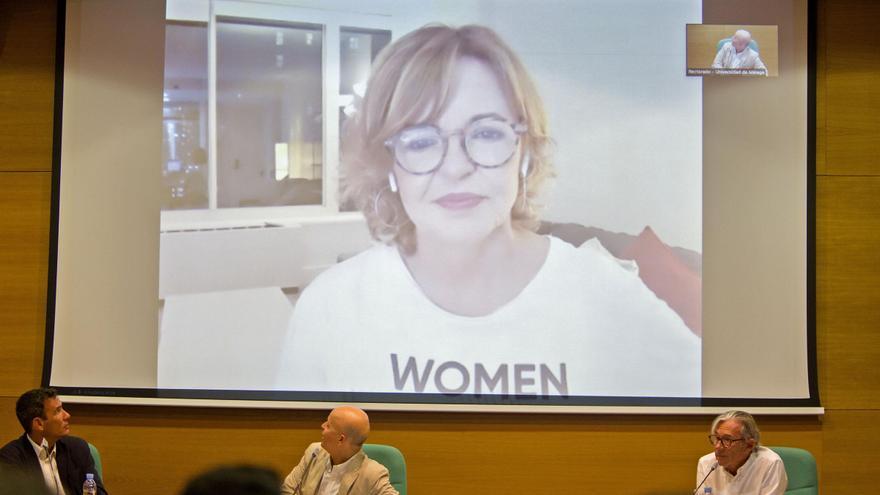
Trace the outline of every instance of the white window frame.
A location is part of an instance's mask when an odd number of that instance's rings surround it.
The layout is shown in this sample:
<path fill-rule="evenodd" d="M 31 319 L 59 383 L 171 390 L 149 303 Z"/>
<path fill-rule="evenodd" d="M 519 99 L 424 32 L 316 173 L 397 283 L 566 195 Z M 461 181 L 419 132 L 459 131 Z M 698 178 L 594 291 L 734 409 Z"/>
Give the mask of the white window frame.
<path fill-rule="evenodd" d="M 346 99 L 339 94 L 340 68 L 340 37 L 343 28 L 390 31 L 393 39 L 395 31 L 392 16 L 387 14 L 370 14 L 286 5 L 282 3 L 254 2 L 230 0 L 168 0 L 166 21 L 205 22 L 208 28 L 208 172 L 209 206 L 203 209 L 161 211 L 161 231 L 263 226 L 268 224 L 279 225 L 295 225 L 303 222 L 353 220 L 361 217 L 360 212 L 340 212 L 339 189 L 339 111 Z M 218 17 L 248 20 L 316 25 L 322 28 L 322 112 L 323 154 L 322 205 L 308 205 L 235 208 L 217 208 L 217 175 L 216 42 Z"/>

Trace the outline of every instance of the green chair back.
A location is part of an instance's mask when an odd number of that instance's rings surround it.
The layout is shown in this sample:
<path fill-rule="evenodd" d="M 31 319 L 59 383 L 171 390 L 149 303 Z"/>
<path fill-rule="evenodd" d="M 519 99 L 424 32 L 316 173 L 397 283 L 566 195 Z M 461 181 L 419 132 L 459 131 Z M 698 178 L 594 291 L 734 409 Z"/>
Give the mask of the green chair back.
<path fill-rule="evenodd" d="M 407 488 L 406 465 L 404 456 L 398 449 L 390 445 L 376 444 L 364 444 L 362 448 L 368 457 L 382 464 L 388 469 L 389 473 L 390 482 L 400 495 L 407 495 Z"/>
<path fill-rule="evenodd" d="M 88 443 L 89 448 L 92 456 L 97 473 L 94 473 L 103 481 L 103 473 L 101 457 L 99 452 L 97 448 L 92 444 Z"/>
<path fill-rule="evenodd" d="M 815 459 L 809 451 L 799 448 L 785 447 L 768 447 L 779 455 L 783 461 L 788 479 L 788 485 L 785 495 L 818 495 L 818 481 L 816 463 Z"/>

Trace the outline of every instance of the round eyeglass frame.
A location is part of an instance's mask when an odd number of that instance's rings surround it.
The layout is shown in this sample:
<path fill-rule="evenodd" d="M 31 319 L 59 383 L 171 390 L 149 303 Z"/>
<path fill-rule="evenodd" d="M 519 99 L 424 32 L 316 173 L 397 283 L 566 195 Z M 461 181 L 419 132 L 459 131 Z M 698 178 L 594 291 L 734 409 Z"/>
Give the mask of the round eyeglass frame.
<path fill-rule="evenodd" d="M 745 439 L 744 437 L 734 438 L 727 438 L 719 437 L 718 435 L 710 434 L 708 437 L 709 443 L 713 446 L 720 442 L 723 448 L 730 448 L 734 444 L 739 441 L 744 441 Z"/>
<path fill-rule="evenodd" d="M 462 128 L 444 133 L 438 126 L 428 124 L 413 126 L 405 128 L 384 142 L 385 146 L 393 156 L 396 165 L 406 172 L 413 175 L 429 175 L 441 168 L 445 160 L 449 147 L 449 138 L 458 134 L 461 147 L 464 151 L 469 163 L 475 167 L 491 169 L 506 165 L 515 152 L 520 142 L 520 136 L 526 132 L 528 128 L 525 123 L 512 123 L 501 117 L 489 116 L 478 116 L 473 118 Z M 467 142 L 465 138 L 465 131 L 475 123 L 487 120 L 508 124 L 516 135 L 516 141 L 509 155 L 495 165 L 486 165 L 479 163 L 473 159 L 467 146 Z M 409 169 L 401 163 L 395 150 L 402 134 L 409 129 L 424 128 L 433 129 L 442 140 L 443 144 L 443 150 L 437 164 L 429 170 L 423 171 L 414 171 Z"/>

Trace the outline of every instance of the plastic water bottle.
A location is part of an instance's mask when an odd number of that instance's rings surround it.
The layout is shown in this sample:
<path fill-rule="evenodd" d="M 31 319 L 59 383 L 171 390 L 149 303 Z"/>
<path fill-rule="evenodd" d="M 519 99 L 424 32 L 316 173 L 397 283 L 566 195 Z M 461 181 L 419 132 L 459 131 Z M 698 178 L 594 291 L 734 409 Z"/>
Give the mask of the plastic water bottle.
<path fill-rule="evenodd" d="M 84 482 L 82 491 L 83 495 L 97 495 L 97 485 L 94 479 L 94 474 L 90 473 L 86 473 L 86 478 Z"/>

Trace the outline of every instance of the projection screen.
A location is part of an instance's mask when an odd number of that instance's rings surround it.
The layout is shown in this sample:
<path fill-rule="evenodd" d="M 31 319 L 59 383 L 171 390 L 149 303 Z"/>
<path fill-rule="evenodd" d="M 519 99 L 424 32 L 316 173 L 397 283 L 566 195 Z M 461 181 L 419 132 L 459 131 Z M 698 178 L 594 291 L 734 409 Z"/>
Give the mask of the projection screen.
<path fill-rule="evenodd" d="M 374 407 L 435 410 L 700 412 L 719 407 L 766 407 L 789 413 L 820 413 L 816 374 L 813 253 L 814 109 L 814 6 L 803 0 L 776 2 L 559 0 L 399 1 L 70 0 L 60 3 L 52 253 L 44 383 L 60 389 L 67 400 L 308 408 L 339 402 L 367 403 Z"/>

